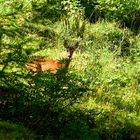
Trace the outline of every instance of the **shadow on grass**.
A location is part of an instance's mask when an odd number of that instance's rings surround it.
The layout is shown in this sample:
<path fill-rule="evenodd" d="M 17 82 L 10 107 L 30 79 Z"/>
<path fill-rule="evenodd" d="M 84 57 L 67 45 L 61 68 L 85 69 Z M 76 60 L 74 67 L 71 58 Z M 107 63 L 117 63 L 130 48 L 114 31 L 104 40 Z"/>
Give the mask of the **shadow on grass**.
<path fill-rule="evenodd" d="M 4 121 L 0 121 L 0 139 L 3 140 L 15 140 L 17 139 L 22 140 L 22 139 L 26 140 L 28 139 L 33 140 L 35 139 L 35 135 L 30 131 L 26 128 L 20 125 L 16 125 L 12 123 Z"/>
<path fill-rule="evenodd" d="M 55 136 L 59 138 L 60 137 L 63 130 L 64 125 L 68 122 L 69 122 L 69 115 L 67 112 L 67 108 L 71 106 L 78 101 L 79 98 L 83 95 L 87 88 L 83 86 L 83 82 L 81 78 L 79 78 L 76 74 L 72 73 L 70 74 L 66 72 L 62 71 L 54 75 L 48 72 L 49 73 L 39 73 L 34 76 L 28 75 L 27 75 L 25 80 L 27 85 L 23 84 L 22 83 L 20 77 L 16 75 L 3 75 L 3 77 L 0 82 L 3 86 L 0 87 L 0 107 L 1 105 L 0 114 L 1 118 L 6 120 L 10 120 L 14 122 L 18 122 L 22 123 L 33 130 L 40 136 L 44 138 L 45 138 L 47 134 L 49 136 L 50 135 Z M 68 118 L 65 120 L 66 115 Z"/>
<path fill-rule="evenodd" d="M 122 140 L 129 139 L 139 139 L 140 128 L 134 124 L 128 119 L 126 120 L 115 118 L 115 114 L 113 119 L 109 120 L 109 117 L 104 116 L 104 114 L 108 115 L 111 113 L 104 113 L 105 110 L 99 111 L 100 109 L 97 108 L 90 110 L 74 106 L 86 93 L 88 89 L 82 79 L 74 73 L 62 73 L 60 72 L 55 75 L 48 73 L 39 73 L 34 76 L 26 75 L 25 79 L 27 84 L 23 84 L 16 77 L 13 83 L 10 82 L 14 75 L 8 76 L 5 80 L 7 87 L 1 86 L 0 89 L 0 104 L 1 108 L 0 111 L 0 115 L 2 120 L 9 120 L 16 123 L 20 123 L 27 127 L 36 133 L 36 139 L 47 140 L 69 140 L 73 139 L 82 140 L 90 140 L 97 139 L 95 140 L 106 139 L 118 139 Z M 116 123 L 120 122 L 120 124 Z M 4 84 L 4 78 L 3 81 Z"/>

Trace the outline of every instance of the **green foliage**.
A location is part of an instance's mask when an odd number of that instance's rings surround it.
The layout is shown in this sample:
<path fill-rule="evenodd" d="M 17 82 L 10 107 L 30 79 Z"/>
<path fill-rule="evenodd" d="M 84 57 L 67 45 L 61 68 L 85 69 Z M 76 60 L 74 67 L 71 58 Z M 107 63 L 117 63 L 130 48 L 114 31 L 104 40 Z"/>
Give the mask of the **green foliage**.
<path fill-rule="evenodd" d="M 100 48 L 100 49 L 105 47 L 112 51 L 118 55 L 125 56 L 130 54 L 130 50 L 132 42 L 133 42 L 132 34 L 133 33 L 128 30 L 130 29 L 124 28 L 125 29 L 120 29 L 118 24 L 114 23 L 111 23 L 104 21 L 100 22 L 95 23 L 97 24 L 90 25 L 86 24 L 87 28 L 85 31 L 85 35 L 84 33 L 85 39 L 85 44 L 83 40 L 83 45 L 86 46 L 88 41 L 88 45 L 92 45 L 95 49 L 95 47 Z"/>
<path fill-rule="evenodd" d="M 119 0 L 106 0 L 108 1 L 102 0 L 98 0 L 94 1 L 91 0 L 87 1 L 82 1 L 83 6 L 87 7 L 86 8 L 86 14 L 92 21 L 96 21 L 101 18 L 107 19 L 108 20 L 120 22 L 125 26 L 127 26 L 131 28 L 132 29 L 136 29 L 136 31 L 139 27 L 140 19 L 139 20 L 140 12 L 140 6 L 139 8 L 140 1 L 138 0 L 132 1 L 134 0 L 127 0 L 123 1 Z"/>
<path fill-rule="evenodd" d="M 68 42 L 78 41 L 82 39 L 83 37 L 83 36 L 85 29 L 85 24 L 86 24 L 83 18 L 84 16 L 84 9 L 81 7 L 80 2 L 73 0 L 74 1 L 66 0 L 68 1 L 63 1 L 62 4 L 63 5 L 65 14 L 64 19 L 64 31 L 62 31 L 63 38 L 67 39 L 68 40 L 70 41 Z"/>
<path fill-rule="evenodd" d="M 139 34 L 136 35 L 131 31 L 117 23 L 121 21 L 130 27 L 139 22 L 138 14 L 139 10 L 138 1 L 106 1 L 102 0 L 90 1 L 84 1 L 68 0 L 64 1 L 36 0 L 29 1 L 23 0 L 5 0 L 0 1 L 0 78 L 0 120 L 9 120 L 14 123 L 17 122 L 28 127 L 37 134 L 36 139 L 49 140 L 59 139 L 62 140 L 79 139 L 83 140 L 104 139 L 139 139 L 140 123 L 139 117 L 140 113 L 139 107 L 140 103 L 140 69 L 139 60 L 140 51 Z M 78 41 L 79 46 L 74 55 L 68 70 L 59 70 L 55 75 L 49 72 L 39 72 L 35 76 L 25 69 L 25 63 L 30 59 L 37 59 L 45 56 L 55 59 L 63 58 L 63 45 L 64 39 L 67 39 L 71 45 Z M 13 125 L 2 122 L 0 125 L 0 137 L 10 139 L 12 135 L 14 139 L 24 139 L 25 133 L 30 131 L 20 126 Z M 105 21 L 99 21 L 93 24 L 88 22 L 84 18 L 91 15 L 94 19 L 105 18 Z M 30 137 L 30 133 L 28 138 L 32 139 L 32 132 Z M 107 20 L 113 20 L 113 22 L 107 22 Z"/>
<path fill-rule="evenodd" d="M 140 59 L 138 58 L 140 55 L 140 44 L 139 37 L 140 39 L 140 34 L 138 34 L 135 38 L 135 43 L 134 41 L 133 46 L 131 50 L 133 55 L 132 57 L 136 58 L 134 59 Z M 135 60 L 137 61 L 139 60 Z"/>
<path fill-rule="evenodd" d="M 8 122 L 4 121 L 0 121 L 0 139 L 5 140 L 13 140 L 20 139 L 18 140 L 26 139 L 35 140 L 35 135 L 26 128 L 25 128 L 22 126 L 13 124 L 13 123 Z"/>
<path fill-rule="evenodd" d="M 44 20 L 42 20 L 42 18 L 47 19 L 51 20 L 52 21 L 56 21 L 60 19 L 62 10 L 61 3 L 62 0 L 40 0 L 42 1 L 33 0 L 32 2 L 31 0 L 32 10 L 32 15 L 33 13 L 32 20 L 35 22 L 44 22 Z M 42 17 L 41 19 L 40 16 Z"/>

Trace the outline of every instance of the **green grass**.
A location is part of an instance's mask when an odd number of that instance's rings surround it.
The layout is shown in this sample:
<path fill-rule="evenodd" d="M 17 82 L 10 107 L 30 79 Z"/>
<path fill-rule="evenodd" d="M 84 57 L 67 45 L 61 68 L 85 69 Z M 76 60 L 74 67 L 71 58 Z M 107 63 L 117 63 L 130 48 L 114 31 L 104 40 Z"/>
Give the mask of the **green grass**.
<path fill-rule="evenodd" d="M 18 140 L 16 139 L 21 140 L 23 140 L 28 139 L 33 140 L 35 139 L 35 135 L 26 128 L 22 126 L 18 125 L 8 122 L 4 121 L 0 121 L 0 139 L 3 140 Z"/>
<path fill-rule="evenodd" d="M 109 19 L 119 20 L 121 18 L 121 24 L 124 21 L 130 28 L 125 27 L 117 22 L 109 22 L 105 20 L 92 23 L 85 20 L 83 7 L 75 1 L 55 2 L 51 2 L 42 0 L 38 2 L 32 1 L 28 2 L 15 0 L 9 3 L 3 0 L 0 12 L 1 16 L 0 37 L 0 118 L 0 139 L 5 140 L 24 140 L 28 139 L 49 140 L 113 140 L 140 139 L 140 95 L 140 35 L 139 31 L 134 31 L 132 26 L 139 24 L 139 9 L 133 2 L 121 3 L 119 11 L 112 7 L 108 7 L 111 1 L 108 1 L 108 4 L 101 1 L 96 5 L 89 1 L 89 4 L 94 5 L 96 19 L 100 18 L 100 16 L 104 16 Z M 71 46 L 77 41 L 79 41 L 79 47 L 75 52 L 68 71 L 59 70 L 55 75 L 45 72 L 40 72 L 33 76 L 25 67 L 25 63 L 35 58 L 47 57 L 60 60 L 65 56 L 63 44 L 66 38 Z M 6 65 L 4 71 L 1 71 L 4 65 Z M 126 17 L 120 17 L 120 13 L 124 15 Z M 132 13 L 132 16 L 128 17 L 129 14 Z M 86 1 L 84 6 L 87 6 Z M 111 16 L 112 11 L 114 15 Z M 126 4 L 131 6 L 125 6 Z M 89 9 L 93 9 L 91 6 Z M 136 9 L 134 11 L 130 9 Z"/>
<path fill-rule="evenodd" d="M 29 91 L 29 101 L 22 98 L 17 98 L 18 103 L 22 106 L 21 108 L 13 105 L 13 108 L 26 110 L 28 108 L 33 118 L 31 121 L 23 122 L 30 125 L 35 121 L 39 122 L 39 127 L 34 130 L 38 132 L 40 129 L 43 134 L 49 131 L 46 135 L 46 139 L 52 139 L 56 138 L 64 140 L 77 139 L 84 140 L 97 139 L 120 139 L 139 138 L 140 124 L 140 112 L 139 107 L 140 103 L 140 99 L 139 95 L 140 91 L 139 79 L 140 73 L 139 55 L 136 50 L 139 46 L 138 35 L 136 38 L 132 36 L 131 32 L 126 29 L 121 29 L 115 23 L 101 22 L 91 25 L 87 23 L 84 39 L 80 41 L 80 46 L 75 52 L 67 75 L 62 75 L 62 81 L 57 81 L 56 75 L 42 74 L 22 80 L 26 83 L 31 82 L 31 86 L 28 85 L 26 92 Z M 35 56 L 44 56 L 55 59 L 61 59 L 64 55 L 63 41 L 61 37 L 59 39 L 55 38 L 53 42 L 47 43 L 48 47 L 44 49 L 33 52 L 29 55 L 29 59 Z M 61 25 L 59 22 L 54 25 L 56 34 L 61 34 L 62 30 Z M 130 54 L 122 54 L 122 47 L 130 47 Z M 2 132 L 1 137 L 11 138 L 9 134 L 6 135 L 6 128 Z M 43 106 L 46 106 L 47 102 L 49 105 L 49 113 L 43 114 L 46 110 Z M 10 63 L 6 71 L 12 71 Z M 18 134 L 18 132 L 11 131 L 12 135 Z M 52 115 L 51 114 L 60 112 L 58 116 Z M 55 131 L 59 133 L 55 138 L 54 134 Z M 22 136 L 20 133 L 20 137 L 22 140 Z M 38 112 L 42 113 L 41 116 Z M 24 117 L 28 118 L 28 115 Z"/>

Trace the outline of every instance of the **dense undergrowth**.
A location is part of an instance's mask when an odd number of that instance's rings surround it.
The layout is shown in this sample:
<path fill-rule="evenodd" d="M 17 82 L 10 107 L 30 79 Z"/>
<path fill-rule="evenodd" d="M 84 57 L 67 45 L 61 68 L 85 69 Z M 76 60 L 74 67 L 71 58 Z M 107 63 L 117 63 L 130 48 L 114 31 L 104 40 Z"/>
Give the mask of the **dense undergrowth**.
<path fill-rule="evenodd" d="M 108 1 L 106 7 L 104 1 L 98 0 L 94 3 L 89 1 L 87 3 L 83 1 L 81 3 L 76 1 L 49 1 L 45 0 L 37 1 L 19 1 L 15 0 L 12 2 L 8 0 L 5 1 L 1 0 L 0 23 L 0 111 L 0 139 L 5 140 L 25 139 L 58 140 L 69 140 L 73 139 L 82 140 L 98 140 L 103 139 L 112 140 L 139 139 L 140 135 L 140 111 L 139 107 L 140 103 L 140 57 L 140 37 L 139 32 L 135 25 L 130 23 L 134 28 L 130 26 L 126 26 L 132 18 L 130 15 L 134 14 L 133 16 L 139 13 L 138 1 L 134 3 L 130 1 L 125 1 L 121 3 Z M 68 40 L 70 44 L 74 44 L 75 40 L 79 42 L 79 47 L 75 52 L 68 71 L 59 70 L 55 75 L 48 72 L 40 72 L 33 76 L 25 67 L 25 63 L 30 60 L 45 57 L 61 60 L 65 54 L 63 45 L 64 39 Z M 92 16 L 94 23 L 89 22 L 87 19 L 89 16 L 89 3 L 90 9 L 94 8 L 94 12 Z M 137 13 L 134 12 L 127 14 L 132 8 L 137 9 Z M 121 21 L 119 16 L 122 11 L 123 17 Z M 98 13 L 98 18 L 94 17 L 94 13 Z M 112 7 L 118 5 L 118 10 Z M 136 16 L 134 20 L 140 21 Z M 126 5 L 130 6 L 126 10 Z"/>

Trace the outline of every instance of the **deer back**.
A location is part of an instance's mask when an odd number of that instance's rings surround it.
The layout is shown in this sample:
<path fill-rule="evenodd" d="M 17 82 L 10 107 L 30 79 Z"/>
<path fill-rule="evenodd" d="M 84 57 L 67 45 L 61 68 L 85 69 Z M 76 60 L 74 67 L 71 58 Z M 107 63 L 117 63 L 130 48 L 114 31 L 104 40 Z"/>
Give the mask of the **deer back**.
<path fill-rule="evenodd" d="M 26 64 L 27 69 L 33 72 L 41 71 L 46 72 L 44 71 L 49 71 L 49 69 L 52 73 L 56 73 L 58 69 L 64 68 L 65 66 L 65 64 L 61 63 L 57 60 L 50 59 L 46 58 L 43 59 L 32 61 Z"/>

